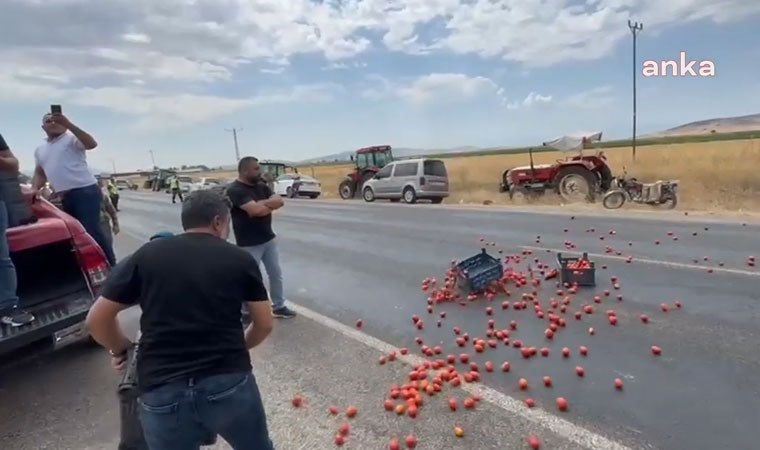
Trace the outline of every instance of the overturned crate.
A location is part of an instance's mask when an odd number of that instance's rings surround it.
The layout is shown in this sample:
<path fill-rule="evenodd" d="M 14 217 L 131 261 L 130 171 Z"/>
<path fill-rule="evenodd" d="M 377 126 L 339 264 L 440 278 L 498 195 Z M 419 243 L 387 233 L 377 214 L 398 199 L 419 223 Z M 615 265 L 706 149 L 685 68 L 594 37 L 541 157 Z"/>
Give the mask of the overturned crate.
<path fill-rule="evenodd" d="M 499 259 L 488 254 L 484 247 L 480 253 L 456 263 L 457 281 L 457 286 L 471 293 L 482 292 L 494 282 L 500 280 L 504 273 L 504 268 Z"/>
<path fill-rule="evenodd" d="M 563 257 L 561 252 L 557 254 L 557 262 L 560 278 L 560 282 L 564 285 L 575 285 L 585 287 L 592 287 L 596 286 L 595 277 L 595 266 L 594 262 L 590 261 L 586 252 L 579 257 Z"/>

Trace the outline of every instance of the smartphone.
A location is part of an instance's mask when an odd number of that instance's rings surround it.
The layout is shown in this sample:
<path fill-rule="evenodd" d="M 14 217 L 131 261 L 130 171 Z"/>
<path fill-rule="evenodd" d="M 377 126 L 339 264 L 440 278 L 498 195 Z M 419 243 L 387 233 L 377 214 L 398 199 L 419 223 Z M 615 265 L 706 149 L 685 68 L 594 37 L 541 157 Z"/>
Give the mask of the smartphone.
<path fill-rule="evenodd" d="M 62 109 L 61 105 L 55 105 L 55 104 L 50 106 L 50 110 L 51 114 L 62 114 Z"/>

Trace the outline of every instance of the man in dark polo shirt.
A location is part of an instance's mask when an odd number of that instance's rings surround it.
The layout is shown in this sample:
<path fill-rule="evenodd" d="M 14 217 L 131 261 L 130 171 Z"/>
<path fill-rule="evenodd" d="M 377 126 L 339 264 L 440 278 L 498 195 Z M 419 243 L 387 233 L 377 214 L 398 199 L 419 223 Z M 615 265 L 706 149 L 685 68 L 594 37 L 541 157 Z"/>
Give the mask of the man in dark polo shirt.
<path fill-rule="evenodd" d="M 17 276 L 14 264 L 10 257 L 10 250 L 7 235 L 7 229 L 10 225 L 10 215 L 4 192 L 3 186 L 0 186 L 0 322 L 8 326 L 17 327 L 29 324 L 35 320 L 34 316 L 29 313 L 18 308 L 19 300 L 17 293 Z M 18 188 L 19 163 L 2 136 L 0 134 L 0 183 L 12 183 Z"/>
<path fill-rule="evenodd" d="M 141 308 L 140 328 L 141 332 L 137 363 L 140 414 L 145 440 L 151 450 L 198 450 L 209 432 L 218 434 L 236 450 L 273 450 L 261 397 L 253 375 L 248 350 L 262 343 L 272 330 L 272 321 L 267 292 L 261 279 L 258 263 L 251 255 L 226 241 L 230 226 L 229 204 L 221 194 L 205 190 L 192 193 L 182 205 L 181 221 L 185 233 L 148 242 L 114 268 L 87 317 L 87 324 L 93 338 L 110 351 L 113 367 L 123 371 L 128 349 L 133 345 L 122 332 L 117 320 L 120 311 L 138 303 Z M 253 323 L 244 330 L 241 323 L 241 305 L 245 305 Z"/>
<path fill-rule="evenodd" d="M 226 193 L 232 203 L 232 223 L 237 245 L 245 249 L 258 261 L 263 264 L 268 276 L 272 305 L 272 316 L 279 318 L 292 318 L 297 314 L 286 306 L 283 287 L 283 280 L 278 251 L 274 233 L 272 229 L 272 212 L 282 207 L 284 203 L 281 197 L 274 194 L 261 177 L 261 169 L 257 158 L 248 156 L 241 159 L 238 164 L 238 178 L 227 187 Z"/>

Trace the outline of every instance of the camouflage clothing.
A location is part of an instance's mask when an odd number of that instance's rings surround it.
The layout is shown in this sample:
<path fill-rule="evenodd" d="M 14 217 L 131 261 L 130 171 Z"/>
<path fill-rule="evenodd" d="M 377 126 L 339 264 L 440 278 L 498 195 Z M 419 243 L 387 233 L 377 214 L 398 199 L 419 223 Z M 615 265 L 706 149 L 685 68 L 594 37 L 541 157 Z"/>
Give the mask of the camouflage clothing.
<path fill-rule="evenodd" d="M 103 191 L 103 199 L 101 209 L 101 225 L 109 242 L 113 242 L 113 229 L 114 225 L 118 225 L 118 218 L 116 210 L 108 195 Z"/>

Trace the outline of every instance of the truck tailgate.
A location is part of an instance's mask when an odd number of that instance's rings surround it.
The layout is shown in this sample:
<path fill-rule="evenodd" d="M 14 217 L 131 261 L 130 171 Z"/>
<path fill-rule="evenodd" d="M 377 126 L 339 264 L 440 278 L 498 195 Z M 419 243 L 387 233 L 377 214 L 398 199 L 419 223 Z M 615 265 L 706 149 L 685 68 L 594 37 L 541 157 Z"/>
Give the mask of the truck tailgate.
<path fill-rule="evenodd" d="M 51 336 L 55 336 L 57 332 L 82 323 L 85 319 L 93 300 L 89 292 L 82 292 L 63 297 L 54 302 L 44 303 L 28 309 L 34 316 L 36 320 L 30 324 L 17 328 L 5 326 L 0 326 L 0 354 L 4 354 L 40 340 Z"/>

